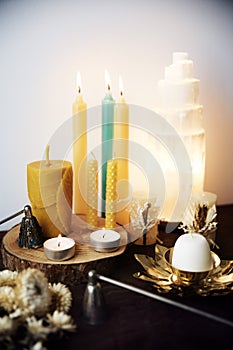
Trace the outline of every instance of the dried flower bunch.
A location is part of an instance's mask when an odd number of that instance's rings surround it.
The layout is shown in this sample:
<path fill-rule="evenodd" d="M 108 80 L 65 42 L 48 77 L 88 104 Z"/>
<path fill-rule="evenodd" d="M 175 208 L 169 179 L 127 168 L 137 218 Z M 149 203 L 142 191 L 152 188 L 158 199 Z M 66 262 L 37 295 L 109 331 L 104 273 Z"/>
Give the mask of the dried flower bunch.
<path fill-rule="evenodd" d="M 60 283 L 56 284 L 50 284 L 44 274 L 37 269 L 29 268 L 19 273 L 15 271 L 6 270 L 0 271 L 0 349 L 30 349 L 45 350 L 49 339 L 52 335 L 61 336 L 64 331 L 75 331 L 75 326 L 71 317 L 68 313 L 72 303 L 72 296 L 70 290 L 64 285 Z"/>
<path fill-rule="evenodd" d="M 139 229 L 142 231 L 142 235 L 149 231 L 152 227 L 154 227 L 157 221 L 159 209 L 159 208 L 156 202 L 152 204 L 148 202 L 144 203 L 143 204 L 141 200 L 136 200 L 132 202 L 130 210 L 130 216 L 132 224 L 133 229 Z"/>
<path fill-rule="evenodd" d="M 217 217 L 216 207 L 214 206 L 209 207 L 206 203 L 201 204 L 197 204 L 194 200 L 189 206 L 186 212 L 182 224 L 178 227 L 187 233 L 199 233 L 204 235 L 211 245 L 217 247 L 216 243 L 211 239 L 209 235 L 212 230 L 216 229 L 217 225 L 216 217 Z"/>

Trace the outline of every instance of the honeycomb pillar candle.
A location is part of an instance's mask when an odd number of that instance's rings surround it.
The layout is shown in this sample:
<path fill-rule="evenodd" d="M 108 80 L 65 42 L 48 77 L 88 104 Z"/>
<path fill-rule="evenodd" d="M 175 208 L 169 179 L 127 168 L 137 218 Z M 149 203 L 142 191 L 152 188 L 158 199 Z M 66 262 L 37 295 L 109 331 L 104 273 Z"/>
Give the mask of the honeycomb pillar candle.
<path fill-rule="evenodd" d="M 87 106 L 83 99 L 81 91 L 81 79 L 79 71 L 77 77 L 77 85 L 78 93 L 72 109 L 73 111 L 73 170 L 74 174 L 73 181 L 73 210 L 75 214 L 86 214 L 86 203 L 85 199 L 86 195 L 84 191 L 85 191 L 86 187 L 86 166 L 85 161 L 87 150 L 87 144 L 86 121 L 86 110 Z"/>
<path fill-rule="evenodd" d="M 105 220 L 105 228 L 108 229 L 112 229 L 116 227 L 116 206 L 117 194 L 116 190 L 117 172 L 117 164 L 116 160 L 109 160 L 107 163 L 107 174 L 106 195 L 106 199 Z"/>
<path fill-rule="evenodd" d="M 46 160 L 32 162 L 27 165 L 27 181 L 28 195 L 31 205 L 33 214 L 37 219 L 41 227 L 42 227 L 43 235 L 48 238 L 58 236 L 58 234 L 65 234 L 70 231 L 72 210 L 72 183 L 73 179 L 72 172 L 72 166 L 71 162 L 60 160 L 49 160 L 49 148 L 47 145 L 46 152 Z"/>
<path fill-rule="evenodd" d="M 128 152 L 129 144 L 128 146 L 129 132 L 129 108 L 125 101 L 123 94 L 123 84 L 120 76 L 119 81 L 120 98 L 118 102 L 115 106 L 114 111 L 114 156 L 117 160 L 117 190 L 119 198 L 119 207 L 117 207 L 116 220 L 118 224 L 125 225 L 129 223 L 129 211 L 125 209 L 128 205 L 129 197 L 129 185 L 128 162 Z"/>
<path fill-rule="evenodd" d="M 89 160 L 87 163 L 87 212 L 86 219 L 88 226 L 93 227 L 97 227 L 97 217 L 98 197 L 98 164 L 97 160 Z"/>

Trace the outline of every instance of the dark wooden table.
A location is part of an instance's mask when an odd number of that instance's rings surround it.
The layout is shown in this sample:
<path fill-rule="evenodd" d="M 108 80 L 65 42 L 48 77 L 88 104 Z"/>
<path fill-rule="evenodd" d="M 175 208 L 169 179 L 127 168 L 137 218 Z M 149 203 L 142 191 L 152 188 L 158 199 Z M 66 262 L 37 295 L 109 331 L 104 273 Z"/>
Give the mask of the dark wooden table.
<path fill-rule="evenodd" d="M 101 283 L 109 314 L 107 321 L 100 325 L 94 326 L 85 324 L 82 317 L 82 303 L 86 285 L 85 283 L 78 286 L 70 286 L 73 296 L 72 314 L 77 324 L 77 331 L 56 345 L 57 350 L 66 348 L 71 350 L 108 349 L 114 350 L 133 349 L 197 349 L 201 347 L 211 349 L 231 349 L 233 342 L 233 328 L 229 326 L 164 303 L 106 283 Z M 134 257 L 135 252 L 154 256 L 154 245 L 144 247 L 130 244 L 124 253 L 119 257 L 114 271 L 110 277 L 154 293 L 156 293 L 155 289 L 149 284 L 135 279 L 131 274 L 142 269 Z M 190 296 L 182 298 L 176 295 L 170 295 L 165 297 L 229 320 L 233 322 L 233 293 L 225 296 L 211 297 Z M 218 228 L 216 241 L 220 248 L 217 252 L 221 259 L 233 259 L 233 205 L 218 206 Z M 169 242 L 176 239 L 175 232 L 164 238 Z"/>

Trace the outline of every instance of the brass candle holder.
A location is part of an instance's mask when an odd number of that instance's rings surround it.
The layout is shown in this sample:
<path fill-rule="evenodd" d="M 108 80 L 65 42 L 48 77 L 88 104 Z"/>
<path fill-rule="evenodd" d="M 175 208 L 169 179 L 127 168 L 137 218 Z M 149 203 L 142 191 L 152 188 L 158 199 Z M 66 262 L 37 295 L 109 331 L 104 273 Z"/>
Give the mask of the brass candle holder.
<path fill-rule="evenodd" d="M 212 252 L 211 253 L 211 254 L 213 262 L 213 269 L 199 272 L 185 271 L 177 268 L 172 265 L 172 257 L 174 248 L 170 248 L 165 252 L 164 257 L 165 260 L 167 265 L 168 265 L 172 272 L 172 276 L 171 277 L 173 282 L 178 285 L 181 286 L 196 286 L 200 283 L 210 274 L 217 268 L 219 267 L 220 263 L 220 259 L 216 253 Z"/>
<path fill-rule="evenodd" d="M 211 254 L 213 261 L 213 267 L 210 271 L 198 272 L 183 271 L 174 267 L 171 263 L 173 248 L 168 248 L 158 244 L 155 245 L 155 258 L 141 254 L 135 254 L 136 259 L 144 269 L 144 272 L 139 271 L 134 273 L 133 276 L 138 279 L 151 283 L 159 293 L 175 293 L 180 296 L 197 294 L 201 296 L 212 296 L 225 295 L 231 293 L 233 290 L 233 260 L 221 260 L 213 251 Z"/>

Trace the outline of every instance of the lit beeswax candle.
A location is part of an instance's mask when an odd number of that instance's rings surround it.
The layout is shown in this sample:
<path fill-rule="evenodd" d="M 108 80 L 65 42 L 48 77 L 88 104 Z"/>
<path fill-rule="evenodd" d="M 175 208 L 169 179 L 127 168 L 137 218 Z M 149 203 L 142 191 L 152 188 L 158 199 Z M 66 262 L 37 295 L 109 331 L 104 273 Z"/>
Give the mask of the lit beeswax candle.
<path fill-rule="evenodd" d="M 116 190 L 117 170 L 117 164 L 116 160 L 109 160 L 107 163 L 107 178 L 106 193 L 106 197 L 105 228 L 108 229 L 112 229 L 116 227 L 116 203 L 117 195 Z"/>
<path fill-rule="evenodd" d="M 124 205 L 121 207 L 117 208 L 116 219 L 118 223 L 124 225 L 129 223 L 129 212 L 126 208 L 128 203 L 129 198 L 128 165 L 128 155 L 129 121 L 129 110 L 128 106 L 125 101 L 123 94 L 123 83 L 121 77 L 119 79 L 119 85 L 120 95 L 119 102 L 115 105 L 114 112 L 114 156 L 117 160 L 117 190 L 119 198 L 119 203 Z"/>
<path fill-rule="evenodd" d="M 74 206 L 73 210 L 75 214 L 86 214 L 86 203 L 85 199 L 86 179 L 86 165 L 84 162 L 86 156 L 87 150 L 87 145 L 86 122 L 86 108 L 87 106 L 83 99 L 81 92 L 81 79 L 79 71 L 77 74 L 77 85 L 78 93 L 75 100 L 73 104 L 73 167 L 74 175 L 73 186 L 74 190 L 73 193 L 74 197 L 73 202 L 74 202 Z"/>
<path fill-rule="evenodd" d="M 97 216 L 98 196 L 98 164 L 97 160 L 89 160 L 87 163 L 87 214 L 86 216 L 87 224 L 92 227 L 97 227 Z"/>
<path fill-rule="evenodd" d="M 112 159 L 112 141 L 113 137 L 114 107 L 115 102 L 112 96 L 110 78 L 108 73 L 105 69 L 105 80 L 107 87 L 107 91 L 105 96 L 102 102 L 102 217 L 104 217 L 105 208 L 106 192 L 106 182 L 107 162 L 108 160 Z"/>
<path fill-rule="evenodd" d="M 43 235 L 46 237 L 54 237 L 61 233 L 68 233 L 70 230 L 72 210 L 72 165 L 70 162 L 61 160 L 49 160 L 49 148 L 47 145 L 46 152 L 46 160 L 38 161 L 33 162 L 27 165 L 27 182 L 29 201 L 30 199 L 33 214 L 37 219 L 43 231 Z"/>

